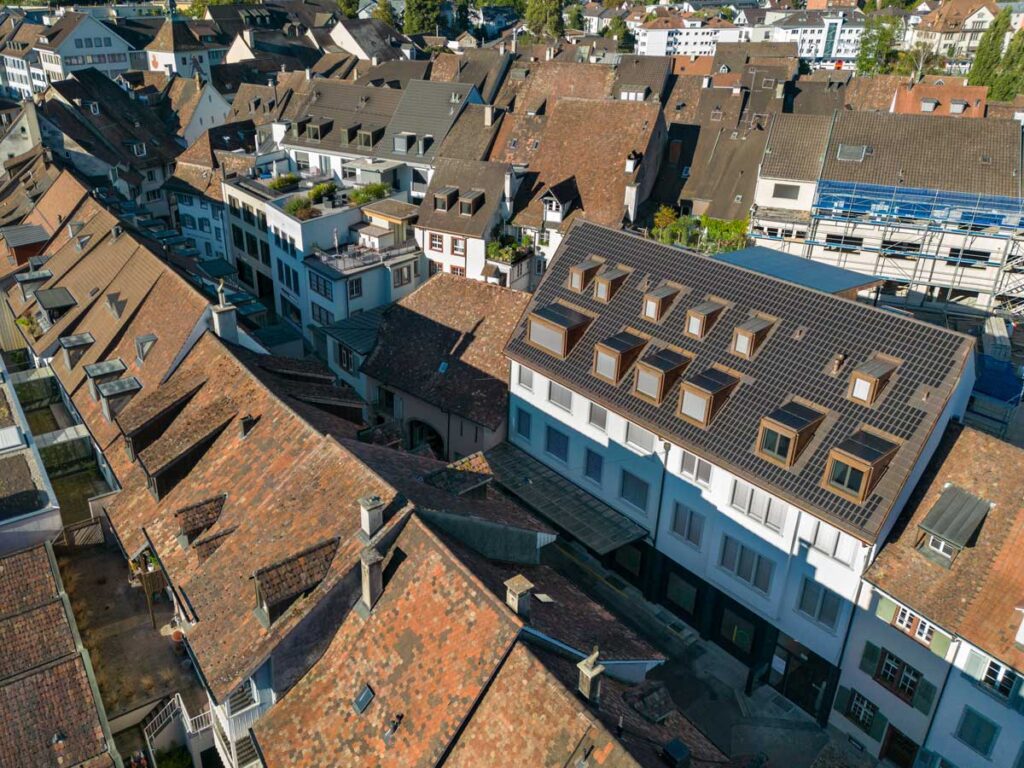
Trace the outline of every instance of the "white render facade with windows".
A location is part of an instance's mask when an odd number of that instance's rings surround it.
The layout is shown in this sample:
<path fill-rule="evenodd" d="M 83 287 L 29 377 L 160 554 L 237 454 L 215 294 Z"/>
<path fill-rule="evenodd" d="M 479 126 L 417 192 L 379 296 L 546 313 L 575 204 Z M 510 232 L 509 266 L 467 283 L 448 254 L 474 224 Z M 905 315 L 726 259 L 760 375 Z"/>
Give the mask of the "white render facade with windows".
<path fill-rule="evenodd" d="M 223 203 L 210 200 L 204 196 L 175 192 L 178 220 L 182 234 L 192 240 L 199 253 L 199 259 L 223 258 L 226 254 L 227 248 L 225 237 L 228 230 L 226 208 Z"/>
<path fill-rule="evenodd" d="M 1024 672 L 1007 667 L 963 638 L 945 630 L 865 581 L 846 646 L 838 692 L 829 722 L 872 756 L 887 756 L 895 731 L 921 747 L 915 768 L 987 768 L 992 765 L 1019 768 L 1024 764 Z"/>
<path fill-rule="evenodd" d="M 48 82 L 66 79 L 71 72 L 94 67 L 112 78 L 130 69 L 129 54 L 134 50 L 132 46 L 106 26 L 90 16 L 85 16 L 57 48 L 41 47 L 38 52 L 42 68 Z"/>

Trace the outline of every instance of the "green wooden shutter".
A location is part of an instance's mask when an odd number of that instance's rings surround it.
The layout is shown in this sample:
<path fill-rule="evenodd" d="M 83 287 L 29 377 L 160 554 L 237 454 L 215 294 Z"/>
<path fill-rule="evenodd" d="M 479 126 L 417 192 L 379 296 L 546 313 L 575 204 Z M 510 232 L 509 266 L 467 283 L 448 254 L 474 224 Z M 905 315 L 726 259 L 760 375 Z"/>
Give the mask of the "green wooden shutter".
<path fill-rule="evenodd" d="M 840 686 L 837 691 L 833 708 L 843 714 L 846 713 L 849 701 L 851 691 L 847 688 Z"/>
<path fill-rule="evenodd" d="M 891 623 L 898 607 L 895 602 L 885 597 L 880 595 L 876 609 L 876 616 L 887 624 Z"/>
<path fill-rule="evenodd" d="M 1008 704 L 1019 712 L 1024 712 L 1024 678 L 1018 676 L 1014 683 L 1008 698 Z M 1022 752 L 1022 758 L 1024 758 L 1024 752 Z"/>
<path fill-rule="evenodd" d="M 968 650 L 968 656 L 963 671 L 965 675 L 977 681 L 981 680 L 987 667 L 987 659 L 982 655 L 973 650 Z"/>
<path fill-rule="evenodd" d="M 886 732 L 888 722 L 886 718 L 882 715 L 880 711 L 876 711 L 870 727 L 867 732 L 870 737 L 876 741 L 881 742 Z"/>
<path fill-rule="evenodd" d="M 941 658 L 945 659 L 946 655 L 951 644 L 951 638 L 946 634 L 936 631 L 933 636 L 932 640 L 929 647 L 933 653 Z"/>
<path fill-rule="evenodd" d="M 866 642 L 863 654 L 860 663 L 860 669 L 868 675 L 873 677 L 878 667 L 881 649 L 877 646 L 869 642 Z"/>
<path fill-rule="evenodd" d="M 911 704 L 913 707 L 926 715 L 930 714 L 937 690 L 935 686 L 923 677 L 919 679 Z"/>

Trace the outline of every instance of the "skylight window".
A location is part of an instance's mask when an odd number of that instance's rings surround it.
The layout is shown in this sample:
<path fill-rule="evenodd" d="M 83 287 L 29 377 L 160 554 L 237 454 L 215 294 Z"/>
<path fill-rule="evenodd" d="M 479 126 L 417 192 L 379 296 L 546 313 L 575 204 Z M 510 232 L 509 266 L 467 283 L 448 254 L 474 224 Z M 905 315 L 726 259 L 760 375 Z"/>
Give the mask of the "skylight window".
<path fill-rule="evenodd" d="M 361 714 L 366 711 L 375 696 L 375 692 L 369 684 L 365 684 L 353 701 L 353 708 L 357 714 Z"/>
<path fill-rule="evenodd" d="M 854 145 L 841 143 L 838 147 L 837 152 L 837 160 L 845 162 L 863 162 L 865 156 L 869 154 L 867 145 Z"/>

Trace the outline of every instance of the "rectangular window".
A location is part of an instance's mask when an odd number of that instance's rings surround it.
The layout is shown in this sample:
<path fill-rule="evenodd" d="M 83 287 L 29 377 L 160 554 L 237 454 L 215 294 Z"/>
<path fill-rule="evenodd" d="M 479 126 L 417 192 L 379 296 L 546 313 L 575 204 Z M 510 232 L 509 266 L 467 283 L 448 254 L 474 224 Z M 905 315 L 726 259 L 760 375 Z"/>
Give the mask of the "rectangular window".
<path fill-rule="evenodd" d="M 848 706 L 847 716 L 860 727 L 866 731 L 870 729 L 877 713 L 877 706 L 872 703 L 857 691 L 851 691 L 851 694 Z"/>
<path fill-rule="evenodd" d="M 994 692 L 1005 698 L 1009 697 L 1019 677 L 1012 669 L 994 660 L 990 660 L 987 666 L 982 682 Z"/>
<path fill-rule="evenodd" d="M 829 475 L 829 483 L 840 490 L 855 496 L 859 497 L 864 481 L 864 472 L 834 457 Z"/>
<path fill-rule="evenodd" d="M 584 473 L 587 477 L 597 483 L 601 483 L 603 476 L 603 456 L 600 454 L 588 448 L 586 449 Z"/>
<path fill-rule="evenodd" d="M 567 435 L 557 430 L 550 426 L 546 428 L 545 448 L 546 452 L 563 462 L 568 462 L 569 439 Z"/>
<path fill-rule="evenodd" d="M 356 367 L 355 355 L 353 354 L 352 350 L 338 342 L 337 347 L 337 351 L 339 363 L 342 369 L 349 373 L 354 374 Z"/>
<path fill-rule="evenodd" d="M 792 438 L 787 435 L 781 433 L 767 427 L 762 428 L 761 451 L 767 455 L 788 463 L 792 442 Z M 747 337 L 738 336 L 737 340 Z"/>
<path fill-rule="evenodd" d="M 688 389 L 684 389 L 681 407 L 681 413 L 698 423 L 703 424 L 707 421 L 707 412 L 710 399 Z"/>
<path fill-rule="evenodd" d="M 308 279 L 310 289 L 315 293 L 329 300 L 333 300 L 333 285 L 332 281 L 323 276 L 311 271 Z"/>
<path fill-rule="evenodd" d="M 646 512 L 648 499 L 649 487 L 645 481 L 625 470 L 622 470 L 620 493 L 621 498 L 633 506 Z"/>
<path fill-rule="evenodd" d="M 548 400 L 553 404 L 567 411 L 571 411 L 572 405 L 572 392 L 565 387 L 553 381 L 549 382 Z"/>
<path fill-rule="evenodd" d="M 517 409 L 517 433 L 522 437 L 528 440 L 531 439 L 532 429 L 532 418 L 529 412 L 521 408 Z"/>
<path fill-rule="evenodd" d="M 733 491 L 730 503 L 732 507 L 774 531 L 779 532 L 785 524 L 786 508 L 784 503 L 774 499 L 767 494 L 745 482 L 738 479 L 734 481 Z"/>
<path fill-rule="evenodd" d="M 724 536 L 719 563 L 723 568 L 758 591 L 767 594 L 770 590 L 774 567 L 773 562 L 762 556 L 731 537 Z"/>
<path fill-rule="evenodd" d="M 311 313 L 311 317 L 313 321 L 321 325 L 328 325 L 334 322 L 333 314 L 315 302 L 311 302 L 310 305 Z"/>
<path fill-rule="evenodd" d="M 846 565 L 852 564 L 855 552 L 855 545 L 853 539 L 824 522 L 818 521 L 812 545 L 814 549 Z"/>
<path fill-rule="evenodd" d="M 809 578 L 804 578 L 801 595 L 797 608 L 806 616 L 830 629 L 835 629 L 842 599 L 836 594 Z"/>
<path fill-rule="evenodd" d="M 677 502 L 674 507 L 674 514 L 672 530 L 678 535 L 696 548 L 700 550 L 702 540 L 704 524 L 704 516 L 682 505 Z"/>
<path fill-rule="evenodd" d="M 773 197 L 777 199 L 795 200 L 799 199 L 800 185 L 776 183 L 773 189 Z"/>
<path fill-rule="evenodd" d="M 712 466 L 709 462 L 699 458 L 690 452 L 684 451 L 681 462 L 681 470 L 683 475 L 701 485 L 706 487 L 710 485 Z"/>
<path fill-rule="evenodd" d="M 589 423 L 596 428 L 602 431 L 606 431 L 607 415 L 607 410 L 601 406 L 591 402 L 589 410 Z"/>
<path fill-rule="evenodd" d="M 541 322 L 531 319 L 529 322 L 529 341 L 538 346 L 556 355 L 562 355 L 564 350 L 565 340 L 564 332 L 555 329 Z"/>
<path fill-rule="evenodd" d="M 402 287 L 410 283 L 412 278 L 412 271 L 410 265 L 404 265 L 393 270 L 393 287 L 396 288 Z"/>
<path fill-rule="evenodd" d="M 451 241 L 452 254 L 456 256 L 465 256 L 466 250 L 466 242 L 464 238 L 457 238 L 453 237 Z"/>
<path fill-rule="evenodd" d="M 429 246 L 431 250 L 439 252 L 443 251 L 443 235 L 436 233 L 430 233 L 429 238 Z"/>
<path fill-rule="evenodd" d="M 532 391 L 533 389 L 533 371 L 521 365 L 519 366 L 518 381 L 519 385 L 525 389 Z"/>
<path fill-rule="evenodd" d="M 986 757 L 990 756 L 999 732 L 999 727 L 994 723 L 970 707 L 965 707 L 962 717 L 956 731 L 956 738 L 973 750 Z"/>
<path fill-rule="evenodd" d="M 627 422 L 626 439 L 627 444 L 640 449 L 645 452 L 650 453 L 654 451 L 655 435 L 647 430 L 631 422 Z"/>
<path fill-rule="evenodd" d="M 350 278 L 348 281 L 348 296 L 350 299 L 362 297 L 362 278 Z"/>

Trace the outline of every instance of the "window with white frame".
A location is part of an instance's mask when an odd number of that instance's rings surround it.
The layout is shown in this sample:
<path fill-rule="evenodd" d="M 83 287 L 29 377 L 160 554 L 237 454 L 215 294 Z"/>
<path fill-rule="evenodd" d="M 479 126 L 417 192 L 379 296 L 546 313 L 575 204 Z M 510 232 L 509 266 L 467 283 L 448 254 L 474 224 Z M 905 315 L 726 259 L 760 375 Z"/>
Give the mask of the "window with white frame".
<path fill-rule="evenodd" d="M 681 471 L 683 476 L 694 481 L 698 484 L 706 487 L 710 485 L 711 479 L 712 465 L 708 462 L 687 451 L 683 451 L 681 462 Z"/>
<path fill-rule="evenodd" d="M 533 390 L 533 371 L 521 365 L 519 366 L 518 381 L 519 385 L 525 389 L 531 391 Z"/>
<path fill-rule="evenodd" d="M 919 618 L 914 634 L 917 639 L 926 644 L 930 644 L 931 641 L 934 635 L 934 625 L 927 621 Z"/>
<path fill-rule="evenodd" d="M 590 425 L 602 431 L 606 431 L 607 417 L 607 410 L 601 406 L 591 402 L 589 409 L 589 421 Z"/>
<path fill-rule="evenodd" d="M 766 594 L 770 591 L 774 568 L 774 563 L 769 559 L 761 555 L 730 536 L 724 536 L 719 562 L 720 566 L 758 591 Z"/>
<path fill-rule="evenodd" d="M 429 238 L 429 246 L 431 250 L 440 252 L 443 251 L 443 235 L 438 233 L 430 233 Z"/>
<path fill-rule="evenodd" d="M 732 507 L 776 532 L 781 531 L 786 518 L 785 504 L 774 499 L 762 491 L 741 480 L 735 479 L 730 503 Z"/>
<path fill-rule="evenodd" d="M 626 437 L 627 444 L 648 453 L 654 452 L 655 443 L 655 435 L 649 431 L 631 422 L 627 422 Z"/>
<path fill-rule="evenodd" d="M 869 730 L 877 713 L 877 707 L 860 693 L 855 690 L 851 692 L 847 713 L 848 717 L 865 730 Z"/>
<path fill-rule="evenodd" d="M 677 502 L 674 507 L 674 514 L 672 526 L 672 531 L 693 546 L 699 550 L 701 546 L 705 520 L 703 515 Z"/>
<path fill-rule="evenodd" d="M 830 629 L 836 629 L 842 599 L 835 593 L 813 580 L 805 577 L 803 581 L 802 591 L 798 604 L 798 610 L 803 614 L 818 623 Z"/>
<path fill-rule="evenodd" d="M 929 549 L 948 559 L 952 559 L 956 552 L 955 548 L 948 542 L 934 535 L 929 534 L 928 545 Z"/>
<path fill-rule="evenodd" d="M 549 382 L 548 400 L 553 404 L 567 411 L 571 411 L 572 405 L 572 392 L 567 388 L 553 381 Z"/>
<path fill-rule="evenodd" d="M 1015 671 L 1008 667 L 993 659 L 989 661 L 984 675 L 982 681 L 987 686 L 1002 697 L 1009 697 L 1014 688 L 1019 676 Z"/>
<path fill-rule="evenodd" d="M 846 565 L 852 564 L 856 549 L 854 540 L 823 521 L 818 521 L 812 543 L 814 549 Z"/>

